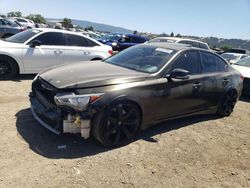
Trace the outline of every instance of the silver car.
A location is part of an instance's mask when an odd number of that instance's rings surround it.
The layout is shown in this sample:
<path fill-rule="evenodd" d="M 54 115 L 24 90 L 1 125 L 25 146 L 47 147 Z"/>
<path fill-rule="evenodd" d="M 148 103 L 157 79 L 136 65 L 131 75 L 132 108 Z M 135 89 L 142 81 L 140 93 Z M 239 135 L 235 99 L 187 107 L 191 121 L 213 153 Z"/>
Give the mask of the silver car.
<path fill-rule="evenodd" d="M 0 38 L 6 38 L 11 36 L 24 30 L 26 29 L 21 25 L 21 24 L 14 20 L 5 18 L 0 18 Z"/>

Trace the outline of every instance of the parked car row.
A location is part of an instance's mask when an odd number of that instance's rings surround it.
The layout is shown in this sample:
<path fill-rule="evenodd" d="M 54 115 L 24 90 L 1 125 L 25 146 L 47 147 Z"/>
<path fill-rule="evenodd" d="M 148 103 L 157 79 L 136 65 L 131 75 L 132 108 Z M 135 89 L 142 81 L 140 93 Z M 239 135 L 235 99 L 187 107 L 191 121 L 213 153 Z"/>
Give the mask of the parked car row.
<path fill-rule="evenodd" d="M 0 38 L 6 38 L 11 36 L 22 31 L 26 30 L 26 28 L 22 26 L 19 22 L 13 19 L 7 18 L 0 18 Z"/>
<path fill-rule="evenodd" d="M 30 29 L 0 41 L 0 79 L 9 79 L 13 78 L 18 74 L 24 74 L 37 73 L 46 69 L 56 66 L 62 65 L 66 63 L 70 63 L 79 61 L 94 60 L 100 60 L 105 59 L 110 56 L 113 52 L 111 47 L 103 44 L 93 39 L 78 33 L 68 31 L 52 29 L 38 28 L 40 29 Z"/>
<path fill-rule="evenodd" d="M 111 46 L 114 51 L 121 51 L 129 47 L 146 42 L 148 39 L 144 37 L 138 35 L 132 34 L 131 34 L 113 33 L 102 36 L 101 38 L 97 38 L 98 41 L 104 44 Z"/>

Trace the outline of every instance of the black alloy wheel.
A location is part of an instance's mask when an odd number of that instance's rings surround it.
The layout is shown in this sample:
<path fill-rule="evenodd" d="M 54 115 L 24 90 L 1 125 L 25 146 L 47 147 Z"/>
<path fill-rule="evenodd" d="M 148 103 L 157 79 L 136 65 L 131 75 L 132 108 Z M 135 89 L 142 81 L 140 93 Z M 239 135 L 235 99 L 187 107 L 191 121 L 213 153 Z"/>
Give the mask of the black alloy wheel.
<path fill-rule="evenodd" d="M 11 79 L 15 77 L 17 73 L 17 69 L 14 63 L 10 58 L 4 57 L 0 57 L 0 79 L 2 80 Z"/>
<path fill-rule="evenodd" d="M 224 97 L 220 107 L 219 106 L 218 114 L 223 117 L 228 116 L 233 112 L 235 105 L 237 101 L 238 96 L 236 91 L 235 90 L 231 90 L 227 92 Z"/>
<path fill-rule="evenodd" d="M 141 113 L 138 107 L 134 103 L 130 102 L 118 102 L 120 103 L 116 103 L 107 109 L 106 108 L 105 112 L 100 115 L 99 120 L 95 124 L 93 132 L 98 141 L 100 141 L 103 145 L 108 146 L 114 147 L 115 146 L 119 146 L 128 143 L 135 135 L 140 126 L 141 118 Z"/>

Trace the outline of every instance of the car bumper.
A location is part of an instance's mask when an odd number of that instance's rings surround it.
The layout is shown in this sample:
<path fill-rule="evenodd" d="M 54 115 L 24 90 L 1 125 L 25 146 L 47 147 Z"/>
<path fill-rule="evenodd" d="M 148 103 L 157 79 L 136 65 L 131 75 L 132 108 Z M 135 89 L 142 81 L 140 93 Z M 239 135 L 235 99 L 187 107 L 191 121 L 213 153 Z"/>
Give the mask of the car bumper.
<path fill-rule="evenodd" d="M 75 125 L 75 127 L 73 121 L 70 126 L 73 126 L 75 130 L 73 131 L 67 131 L 65 128 L 65 121 L 67 121 L 67 116 L 70 114 L 78 115 L 73 112 L 68 112 L 57 107 L 56 105 L 52 104 L 38 92 L 35 94 L 31 92 L 30 95 L 31 111 L 33 116 L 39 123 L 50 131 L 58 135 L 62 133 L 80 133 L 80 128 Z M 83 112 L 79 115 L 81 118 L 81 124 L 90 125 L 91 117 L 91 115 L 87 112 Z"/>

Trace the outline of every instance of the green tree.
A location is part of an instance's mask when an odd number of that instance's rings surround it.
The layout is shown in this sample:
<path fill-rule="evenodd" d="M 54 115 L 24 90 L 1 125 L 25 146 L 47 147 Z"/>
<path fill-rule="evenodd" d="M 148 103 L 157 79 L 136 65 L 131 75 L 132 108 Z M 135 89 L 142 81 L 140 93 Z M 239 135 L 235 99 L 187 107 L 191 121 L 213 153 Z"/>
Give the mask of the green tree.
<path fill-rule="evenodd" d="M 45 25 L 46 21 L 45 19 L 42 15 L 38 14 L 33 15 L 35 14 L 31 14 L 26 17 L 26 18 L 31 20 L 35 22 L 36 23 L 44 23 Z"/>
<path fill-rule="evenodd" d="M 228 45 L 224 45 L 219 48 L 225 51 L 231 49 L 232 47 Z"/>
<path fill-rule="evenodd" d="M 94 31 L 94 28 L 91 26 L 87 27 L 86 26 L 85 31 Z"/>
<path fill-rule="evenodd" d="M 179 33 L 175 36 L 178 37 L 180 38 L 181 36 Z"/>
<path fill-rule="evenodd" d="M 19 11 L 13 11 L 6 14 L 8 15 L 6 16 L 11 17 L 22 17 L 22 13 Z"/>
<path fill-rule="evenodd" d="M 172 32 L 171 31 L 170 37 L 174 37 L 174 33 Z"/>
<path fill-rule="evenodd" d="M 68 18 L 64 18 L 62 24 L 63 27 L 67 29 L 72 28 L 73 28 L 72 21 L 72 20 Z"/>

